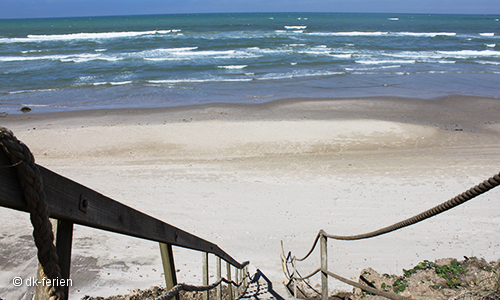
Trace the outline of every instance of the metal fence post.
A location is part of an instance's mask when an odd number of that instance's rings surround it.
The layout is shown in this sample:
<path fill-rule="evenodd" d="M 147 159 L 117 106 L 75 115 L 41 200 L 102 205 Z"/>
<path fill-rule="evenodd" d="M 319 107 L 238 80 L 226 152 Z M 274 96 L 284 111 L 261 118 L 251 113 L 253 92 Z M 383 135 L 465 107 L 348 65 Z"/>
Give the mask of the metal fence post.
<path fill-rule="evenodd" d="M 320 242 L 321 249 L 320 247 L 321 259 L 321 268 L 322 290 L 322 300 L 328 300 L 328 276 L 326 272 L 324 272 L 328 270 L 327 263 L 327 237 L 322 234 L 321 233 Z"/>
<path fill-rule="evenodd" d="M 208 252 L 203 252 L 203 285 L 207 286 L 209 284 L 209 280 L 208 259 Z M 209 292 L 208 290 L 203 292 L 203 300 L 209 300 Z"/>

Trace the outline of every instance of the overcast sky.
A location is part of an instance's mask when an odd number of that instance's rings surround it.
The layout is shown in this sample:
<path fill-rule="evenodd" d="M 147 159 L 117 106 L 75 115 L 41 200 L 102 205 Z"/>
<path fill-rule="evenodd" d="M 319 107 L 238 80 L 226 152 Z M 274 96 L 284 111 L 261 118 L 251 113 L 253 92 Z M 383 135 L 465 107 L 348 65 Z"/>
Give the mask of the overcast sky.
<path fill-rule="evenodd" d="M 500 0 L 0 0 L 0 18 L 66 17 L 77 16 L 96 16 L 119 15 L 150 14 L 192 13 L 233 12 L 367 12 L 408 13 L 434 13 L 457 14 L 500 14 Z"/>

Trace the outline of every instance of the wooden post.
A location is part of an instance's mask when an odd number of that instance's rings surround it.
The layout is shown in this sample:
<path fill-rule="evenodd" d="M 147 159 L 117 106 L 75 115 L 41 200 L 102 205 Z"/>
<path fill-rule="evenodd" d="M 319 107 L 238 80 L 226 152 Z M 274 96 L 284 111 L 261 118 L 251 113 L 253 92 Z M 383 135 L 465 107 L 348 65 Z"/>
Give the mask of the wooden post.
<path fill-rule="evenodd" d="M 217 281 L 221 279 L 222 275 L 221 274 L 221 259 L 218 255 L 217 258 Z M 222 300 L 222 283 L 217 286 L 216 291 L 217 296 L 217 300 Z"/>
<path fill-rule="evenodd" d="M 248 270 L 248 266 L 247 264 L 244 268 L 244 273 L 243 275 L 245 276 L 244 285 L 244 290 L 246 291 L 248 284 L 249 279 L 248 275 L 249 277 Z"/>
<path fill-rule="evenodd" d="M 69 296 L 71 256 L 73 229 L 73 223 L 68 221 L 62 221 L 54 219 L 50 219 L 53 233 L 54 233 L 56 250 L 59 259 L 58 264 L 60 268 L 61 278 L 66 283 L 63 288 L 65 298 L 60 300 L 67 300 Z M 35 295 L 34 299 L 48 299 L 44 289 L 44 285 L 38 284 L 35 289 Z M 37 281 L 42 282 L 44 276 L 41 265 L 39 262 L 37 272 Z"/>
<path fill-rule="evenodd" d="M 297 276 L 296 269 L 296 262 L 294 258 L 293 261 L 293 266 L 292 281 L 294 285 L 294 297 L 297 298 L 297 287 L 298 281 L 294 278 Z"/>
<path fill-rule="evenodd" d="M 176 273 L 173 255 L 172 244 L 160 243 L 159 244 L 161 254 L 162 262 L 167 290 L 172 289 L 177 284 Z M 174 299 L 179 300 L 179 296 L 177 294 Z"/>
<path fill-rule="evenodd" d="M 236 268 L 235 269 L 235 281 L 237 285 L 236 287 L 235 296 L 237 298 L 239 298 L 240 292 L 240 286 L 241 288 L 240 282 L 240 269 Z"/>
<path fill-rule="evenodd" d="M 328 238 L 323 235 L 321 235 L 320 240 L 321 266 L 321 270 L 322 270 L 321 274 L 322 282 L 322 300 L 328 300 L 328 276 L 326 272 L 324 272 L 328 270 L 327 263 L 327 239 Z"/>
<path fill-rule="evenodd" d="M 227 262 L 226 261 L 227 273 L 227 277 L 228 281 L 231 281 L 231 265 Z M 229 300 L 232 300 L 233 298 L 232 285 L 230 282 L 228 285 L 228 292 Z"/>
<path fill-rule="evenodd" d="M 71 257 L 72 248 L 73 226 L 74 225 L 71 221 L 58 220 L 57 223 L 56 246 L 56 249 L 59 259 L 58 263 L 60 267 L 62 279 L 66 282 L 71 282 L 70 279 Z M 69 286 L 73 284 L 66 284 L 63 289 L 65 296 L 65 300 L 69 299 Z"/>
<path fill-rule="evenodd" d="M 208 260 L 208 252 L 203 252 L 203 285 L 207 286 L 208 284 L 209 286 L 209 279 Z M 203 300 L 209 300 L 209 291 L 204 291 L 203 294 Z"/>

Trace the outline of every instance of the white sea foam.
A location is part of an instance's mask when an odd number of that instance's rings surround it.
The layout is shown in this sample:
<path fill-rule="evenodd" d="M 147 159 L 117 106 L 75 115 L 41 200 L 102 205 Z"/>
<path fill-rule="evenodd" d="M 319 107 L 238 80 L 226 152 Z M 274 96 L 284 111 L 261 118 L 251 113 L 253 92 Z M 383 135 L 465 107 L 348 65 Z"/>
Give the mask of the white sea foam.
<path fill-rule="evenodd" d="M 126 85 L 132 83 L 132 81 L 122 81 L 120 82 L 111 82 L 108 84 L 115 85 Z"/>
<path fill-rule="evenodd" d="M 164 35 L 175 31 L 173 30 L 155 30 L 153 31 L 140 31 L 118 32 L 87 33 L 78 33 L 55 35 L 29 35 L 25 38 L 0 38 L 0 43 L 18 43 L 35 42 L 56 41 L 79 40 L 120 38 L 135 37 L 139 36 L 156 35 Z"/>
<path fill-rule="evenodd" d="M 146 61 L 175 61 L 190 60 L 190 58 L 188 57 L 181 58 L 177 57 L 156 57 L 152 58 L 150 57 L 146 57 L 142 59 Z"/>
<path fill-rule="evenodd" d="M 29 93 L 46 92 L 50 92 L 57 91 L 57 89 L 34 89 L 32 90 L 24 90 L 18 91 L 8 92 L 8 94 L 16 94 Z"/>
<path fill-rule="evenodd" d="M 148 50 L 134 53 L 131 56 L 143 59 L 149 61 L 174 61 L 179 60 L 202 59 L 222 59 L 245 58 L 257 58 L 262 56 L 263 49 L 255 49 L 254 51 L 232 50 L 212 50 L 192 51 L 197 49 L 197 47 L 187 47 L 183 48 L 172 48 Z"/>
<path fill-rule="evenodd" d="M 101 49 L 96 49 L 93 51 L 98 52 L 103 52 L 108 50 L 104 48 L 99 48 Z"/>
<path fill-rule="evenodd" d="M 306 33 L 310 35 L 315 35 L 322 36 L 320 35 L 329 36 L 381 36 L 388 35 L 388 32 L 382 32 L 378 31 L 376 32 L 372 32 L 366 31 L 368 32 L 360 31 L 351 31 L 349 32 L 320 32 Z"/>
<path fill-rule="evenodd" d="M 0 57 L 0 61 L 7 62 L 25 61 L 46 60 L 57 60 L 64 59 L 70 57 L 67 55 L 45 55 L 43 56 L 10 56 Z"/>
<path fill-rule="evenodd" d="M 176 48 L 163 48 L 155 49 L 156 51 L 171 52 L 179 52 L 190 51 L 198 49 L 198 47 L 178 47 Z"/>
<path fill-rule="evenodd" d="M 245 68 L 249 65 L 226 65 L 224 66 L 216 66 L 219 68 L 223 69 L 236 70 Z"/>
<path fill-rule="evenodd" d="M 388 18 L 388 20 L 393 21 L 399 21 L 399 18 L 395 17 L 397 18 Z"/>
<path fill-rule="evenodd" d="M 296 26 L 284 26 L 285 29 L 292 30 L 302 30 L 307 28 L 308 27 L 303 25 L 300 25 Z"/>
<path fill-rule="evenodd" d="M 414 60 L 357 60 L 354 62 L 361 64 L 413 64 L 417 62 Z"/>
<path fill-rule="evenodd" d="M 487 47 L 492 48 L 496 47 L 496 44 L 486 44 Z"/>
<path fill-rule="evenodd" d="M 45 50 L 24 50 L 26 51 L 22 51 L 20 52 L 24 54 L 31 53 L 40 53 L 44 51 Z"/>
<path fill-rule="evenodd" d="M 474 61 L 477 63 L 487 65 L 500 65 L 500 62 L 496 61 Z"/>
<path fill-rule="evenodd" d="M 490 37 L 495 36 L 495 33 L 480 33 L 481 36 L 485 36 Z"/>
<path fill-rule="evenodd" d="M 79 63 L 97 60 L 116 61 L 121 60 L 121 58 L 115 57 L 109 57 L 103 56 L 100 54 L 78 54 L 76 55 L 69 55 L 63 58 L 58 59 L 62 62 L 72 62 Z"/>
<path fill-rule="evenodd" d="M 352 58 L 352 54 L 331 54 L 330 52 L 329 56 L 337 58 L 345 59 Z"/>
<path fill-rule="evenodd" d="M 401 68 L 403 66 L 401 65 L 390 65 L 388 66 L 371 67 L 367 68 L 345 68 L 346 71 L 369 71 L 383 69 L 397 68 Z"/>
<path fill-rule="evenodd" d="M 437 51 L 437 53 L 441 54 L 445 57 L 470 58 L 473 57 L 495 57 L 500 56 L 500 51 L 488 50 L 460 50 L 458 51 Z"/>
<path fill-rule="evenodd" d="M 183 79 L 161 80 L 150 80 L 147 82 L 154 84 L 172 84 L 191 83 L 197 83 L 218 82 L 246 82 L 254 80 L 251 78 L 220 78 L 198 79 L 188 78 L 187 79 Z"/>
<path fill-rule="evenodd" d="M 423 37 L 427 37 L 446 36 L 454 36 L 458 35 L 454 32 L 393 32 L 395 33 L 391 33 L 391 34 L 403 36 L 408 36 Z"/>

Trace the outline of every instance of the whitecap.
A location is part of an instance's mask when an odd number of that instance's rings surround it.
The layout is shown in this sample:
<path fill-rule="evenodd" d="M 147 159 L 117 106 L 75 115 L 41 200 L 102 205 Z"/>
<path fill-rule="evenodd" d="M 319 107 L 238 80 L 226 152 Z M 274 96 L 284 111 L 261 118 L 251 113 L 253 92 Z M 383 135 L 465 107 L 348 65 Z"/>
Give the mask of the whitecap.
<path fill-rule="evenodd" d="M 485 65 L 500 65 L 500 62 L 494 61 L 474 61 L 477 63 Z"/>
<path fill-rule="evenodd" d="M 492 48 L 496 47 L 496 44 L 486 44 L 487 47 Z"/>
<path fill-rule="evenodd" d="M 395 17 L 397 18 L 388 18 L 388 20 L 393 21 L 399 21 L 399 18 Z"/>
<path fill-rule="evenodd" d="M 421 37 L 427 37 L 446 36 L 456 36 L 456 33 L 454 32 L 395 32 L 394 35 L 408 36 Z"/>
<path fill-rule="evenodd" d="M 25 38 L 0 38 L 0 43 L 17 43 L 34 42 L 55 41 L 78 40 L 99 39 L 122 38 L 141 36 L 149 35 L 164 34 L 168 32 L 164 30 L 155 30 L 153 31 L 139 31 L 117 32 L 88 33 L 73 33 L 69 34 L 49 35 L 29 35 Z"/>
<path fill-rule="evenodd" d="M 249 65 L 227 65 L 225 66 L 217 66 L 218 68 L 225 69 L 234 70 L 246 68 Z"/>
<path fill-rule="evenodd" d="M 376 31 L 378 32 L 366 31 L 352 31 L 348 32 L 322 32 L 306 33 L 310 35 L 329 36 L 383 36 L 388 35 L 388 32 L 384 32 Z"/>
<path fill-rule="evenodd" d="M 307 26 L 302 25 L 299 25 L 295 26 L 284 26 L 285 29 L 294 30 L 302 30 L 307 28 Z"/>
<path fill-rule="evenodd" d="M 111 85 L 126 85 L 132 83 L 132 81 L 123 81 L 119 82 L 110 82 Z"/>
<path fill-rule="evenodd" d="M 35 89 L 33 90 L 22 90 L 18 91 L 8 92 L 8 94 L 15 94 L 28 93 L 45 92 L 50 92 L 57 91 L 57 89 Z"/>
<path fill-rule="evenodd" d="M 480 33 L 481 36 L 485 36 L 490 37 L 495 36 L 495 33 Z"/>
<path fill-rule="evenodd" d="M 413 64 L 417 62 L 414 60 L 359 60 L 354 62 L 361 64 L 393 64 L 391 63 L 398 64 Z"/>
<path fill-rule="evenodd" d="M 500 52 L 499 51 L 487 50 L 460 50 L 458 51 L 437 51 L 438 53 L 444 55 L 442 56 L 452 57 L 467 58 L 471 57 L 490 56 L 500 56 Z"/>
<path fill-rule="evenodd" d="M 403 66 L 401 65 L 389 65 L 387 66 L 370 67 L 368 68 L 345 68 L 346 71 L 369 71 L 383 69 L 397 68 L 401 68 Z"/>
<path fill-rule="evenodd" d="M 155 51 L 172 52 L 179 52 L 190 51 L 198 49 L 198 47 L 194 46 L 196 47 L 186 47 L 168 48 L 159 48 L 151 51 Z"/>

